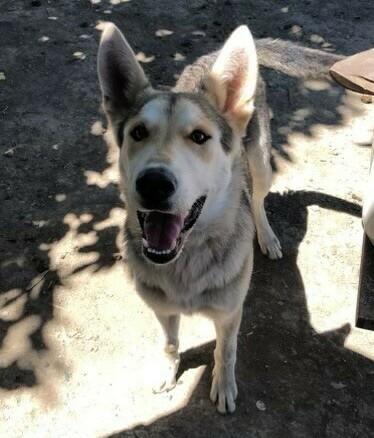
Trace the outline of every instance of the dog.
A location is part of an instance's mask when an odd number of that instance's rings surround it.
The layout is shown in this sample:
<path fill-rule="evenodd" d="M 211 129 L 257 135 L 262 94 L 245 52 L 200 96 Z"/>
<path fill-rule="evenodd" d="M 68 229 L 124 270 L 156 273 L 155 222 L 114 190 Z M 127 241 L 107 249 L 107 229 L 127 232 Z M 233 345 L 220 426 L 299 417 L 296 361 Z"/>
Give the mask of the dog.
<path fill-rule="evenodd" d="M 264 200 L 271 186 L 272 172 L 270 161 L 271 135 L 265 85 L 259 73 L 256 45 L 247 26 L 239 26 L 229 37 L 220 50 L 200 58 L 193 64 L 186 67 L 171 92 L 153 88 L 125 38 L 115 25 L 108 24 L 102 34 L 98 55 L 98 74 L 108 126 L 120 150 L 119 163 L 122 190 L 126 204 L 125 238 L 128 264 L 133 274 L 137 291 L 159 320 L 166 337 L 165 350 L 173 365 L 170 385 L 174 384 L 179 361 L 178 348 L 178 329 L 181 314 L 202 313 L 213 320 L 216 331 L 216 345 L 214 353 L 214 365 L 210 397 L 220 413 L 234 412 L 238 393 L 235 377 L 237 337 L 242 315 L 242 308 L 250 283 L 253 264 L 253 244 L 255 231 L 261 251 L 272 259 L 282 258 L 281 246 L 268 221 L 264 206 Z M 283 42 L 265 42 L 261 52 L 270 51 L 280 70 L 287 68 L 281 55 Z M 300 62 L 305 70 L 321 69 L 321 60 L 314 62 L 314 50 L 308 52 Z M 291 74 L 302 70 L 292 65 Z"/>

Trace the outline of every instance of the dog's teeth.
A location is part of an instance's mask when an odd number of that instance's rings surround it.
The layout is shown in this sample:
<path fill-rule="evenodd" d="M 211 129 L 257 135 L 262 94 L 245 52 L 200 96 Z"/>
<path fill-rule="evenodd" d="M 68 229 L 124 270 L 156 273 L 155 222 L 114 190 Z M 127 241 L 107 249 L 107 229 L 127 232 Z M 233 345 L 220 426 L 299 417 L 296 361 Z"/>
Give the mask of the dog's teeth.
<path fill-rule="evenodd" d="M 172 249 L 166 250 L 159 250 L 161 251 L 151 248 L 150 249 L 147 245 L 146 247 L 148 251 L 148 252 L 153 253 L 159 255 L 166 254 L 170 254 L 172 251 Z"/>
<path fill-rule="evenodd" d="M 147 248 L 149 247 L 149 245 L 146 239 L 144 238 L 143 237 L 142 242 L 144 247 Z"/>

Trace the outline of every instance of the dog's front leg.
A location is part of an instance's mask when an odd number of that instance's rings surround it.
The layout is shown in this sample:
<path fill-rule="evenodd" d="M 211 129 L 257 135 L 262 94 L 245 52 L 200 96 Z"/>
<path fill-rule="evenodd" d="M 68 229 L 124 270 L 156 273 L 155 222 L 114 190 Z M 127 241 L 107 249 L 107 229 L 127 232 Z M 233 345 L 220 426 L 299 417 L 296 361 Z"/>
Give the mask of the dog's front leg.
<path fill-rule="evenodd" d="M 176 376 L 180 362 L 180 358 L 178 350 L 179 346 L 179 340 L 178 336 L 180 320 L 180 315 L 165 315 L 154 312 L 162 327 L 166 338 L 165 348 L 166 362 L 165 374 L 161 381 L 160 387 L 156 388 L 154 392 L 159 392 L 168 391 L 174 388 L 176 384 Z"/>
<path fill-rule="evenodd" d="M 237 345 L 237 336 L 241 320 L 242 312 L 242 307 L 240 309 L 228 315 L 220 314 L 213 315 L 213 318 L 216 330 L 216 347 L 214 353 L 214 358 L 215 362 L 213 372 L 213 377 L 210 395 L 212 402 L 217 404 L 217 408 L 220 413 L 234 412 L 236 407 L 235 402 L 238 393 L 235 376 L 235 369 Z"/>

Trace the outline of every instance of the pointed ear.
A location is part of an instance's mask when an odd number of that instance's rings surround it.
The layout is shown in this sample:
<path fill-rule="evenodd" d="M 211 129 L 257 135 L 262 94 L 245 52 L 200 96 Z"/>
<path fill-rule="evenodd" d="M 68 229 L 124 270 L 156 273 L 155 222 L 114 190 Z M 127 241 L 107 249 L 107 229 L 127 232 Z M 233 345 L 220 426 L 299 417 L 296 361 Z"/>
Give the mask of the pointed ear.
<path fill-rule="evenodd" d="M 217 107 L 243 135 L 254 110 L 254 102 L 256 91 L 258 72 L 258 67 L 256 50 L 253 38 L 247 26 L 240 26 L 230 36 L 219 53 L 217 58 L 209 74 L 205 83 L 205 87 L 213 102 Z"/>
<path fill-rule="evenodd" d="M 109 117 L 113 120 L 118 113 L 123 113 L 127 111 L 135 101 L 136 97 L 146 89 L 150 85 L 130 46 L 118 28 L 113 23 L 107 23 L 102 34 L 98 54 L 98 74 L 102 92 L 104 109 Z"/>

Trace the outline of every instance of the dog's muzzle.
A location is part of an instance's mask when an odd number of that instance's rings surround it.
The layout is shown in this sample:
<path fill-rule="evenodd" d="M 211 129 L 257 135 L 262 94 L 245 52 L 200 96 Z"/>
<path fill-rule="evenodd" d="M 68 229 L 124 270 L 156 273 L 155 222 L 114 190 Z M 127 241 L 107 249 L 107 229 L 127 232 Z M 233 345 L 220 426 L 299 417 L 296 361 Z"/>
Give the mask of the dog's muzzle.
<path fill-rule="evenodd" d="M 202 196 L 194 202 L 187 214 L 175 214 L 158 211 L 144 211 L 138 210 L 137 214 L 143 237 L 142 242 L 144 256 L 153 263 L 160 264 L 165 264 L 171 262 L 180 254 L 187 236 L 195 224 L 202 210 L 207 196 Z"/>

